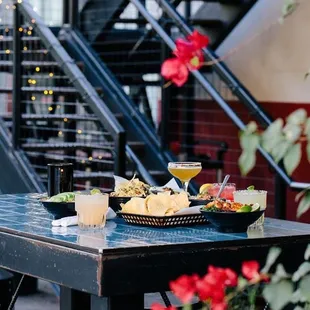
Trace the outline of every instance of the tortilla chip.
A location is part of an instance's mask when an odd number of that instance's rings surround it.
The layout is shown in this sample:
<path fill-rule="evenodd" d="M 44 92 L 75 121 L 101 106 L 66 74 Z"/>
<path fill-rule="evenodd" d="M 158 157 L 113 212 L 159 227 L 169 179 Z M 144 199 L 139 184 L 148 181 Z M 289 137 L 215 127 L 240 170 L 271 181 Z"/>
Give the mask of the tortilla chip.
<path fill-rule="evenodd" d="M 147 209 L 150 215 L 157 216 L 165 216 L 166 213 L 169 208 L 170 210 L 170 201 L 169 197 L 160 195 L 152 195 L 147 201 Z"/>
<path fill-rule="evenodd" d="M 121 204 L 122 210 L 122 212 L 127 213 L 135 214 L 148 215 L 148 211 L 146 207 L 145 200 L 144 198 L 135 197 L 133 198 L 125 204 Z"/>

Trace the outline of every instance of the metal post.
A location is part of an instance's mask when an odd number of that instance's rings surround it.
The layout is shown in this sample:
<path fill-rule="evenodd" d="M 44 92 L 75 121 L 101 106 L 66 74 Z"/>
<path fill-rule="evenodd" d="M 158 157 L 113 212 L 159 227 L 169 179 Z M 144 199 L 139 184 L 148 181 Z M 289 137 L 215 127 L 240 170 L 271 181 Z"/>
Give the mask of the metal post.
<path fill-rule="evenodd" d="M 67 0 L 63 0 L 63 24 L 68 24 L 69 22 L 69 1 Z"/>
<path fill-rule="evenodd" d="M 287 186 L 284 180 L 277 173 L 275 176 L 275 192 L 274 196 L 275 196 L 274 205 L 275 211 L 274 209 L 275 218 L 282 219 L 286 219 L 286 202 Z"/>
<path fill-rule="evenodd" d="M 171 114 L 170 108 L 172 99 L 172 91 L 171 86 L 167 87 L 164 87 L 164 86 L 166 82 L 162 77 L 161 90 L 162 88 L 161 109 L 161 117 L 160 130 L 161 148 L 164 149 L 168 149 L 169 147 L 170 137 L 171 139 L 169 132 Z M 171 55 L 171 51 L 170 50 L 167 46 L 164 41 L 161 41 L 161 63 L 162 63 Z M 169 26 L 168 26 L 166 22 L 165 30 L 168 34 L 170 31 Z M 163 18 L 167 17 L 168 16 L 163 16 Z"/>
<path fill-rule="evenodd" d="M 69 23 L 71 26 L 73 28 L 78 26 L 78 17 L 79 11 L 78 4 L 79 6 L 78 0 L 68 0 L 69 2 Z"/>
<path fill-rule="evenodd" d="M 14 11 L 13 49 L 13 99 L 12 97 L 13 105 L 13 113 L 12 117 L 13 121 L 12 134 L 12 143 L 14 148 L 17 149 L 20 147 L 21 137 L 21 94 L 22 80 L 21 69 L 22 71 L 21 62 L 21 34 L 20 30 L 22 23 L 22 19 L 20 11 L 19 3 Z"/>

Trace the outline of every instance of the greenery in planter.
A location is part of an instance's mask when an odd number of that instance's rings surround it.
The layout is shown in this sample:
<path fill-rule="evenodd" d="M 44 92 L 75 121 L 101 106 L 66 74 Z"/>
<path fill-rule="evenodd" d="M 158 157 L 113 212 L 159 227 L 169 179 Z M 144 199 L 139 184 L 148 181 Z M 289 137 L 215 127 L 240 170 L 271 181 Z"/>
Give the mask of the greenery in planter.
<path fill-rule="evenodd" d="M 200 301 L 201 305 L 201 310 L 231 310 L 236 309 L 249 310 L 262 309 L 281 310 L 290 305 L 295 310 L 310 310 L 310 264 L 309 260 L 310 256 L 310 244 L 304 253 L 304 261 L 293 274 L 288 274 L 282 264 L 274 266 L 282 250 L 278 248 L 272 248 L 267 257 L 265 266 L 259 271 L 259 264 L 255 261 L 247 261 L 242 264 L 242 274 L 238 275 L 235 271 L 229 268 L 217 268 L 209 265 L 208 272 L 205 276 L 201 277 L 196 274 L 192 275 L 183 275 L 174 281 L 170 281 L 170 289 L 180 301 L 184 304 L 183 310 L 191 310 L 191 303 L 196 295 Z M 157 303 L 152 305 L 152 310 L 175 310 L 177 309 L 173 306 L 167 308 Z M 265 301 L 262 306 L 258 301 L 262 301 L 261 296 Z M 272 268 L 276 271 L 273 273 L 269 273 Z"/>

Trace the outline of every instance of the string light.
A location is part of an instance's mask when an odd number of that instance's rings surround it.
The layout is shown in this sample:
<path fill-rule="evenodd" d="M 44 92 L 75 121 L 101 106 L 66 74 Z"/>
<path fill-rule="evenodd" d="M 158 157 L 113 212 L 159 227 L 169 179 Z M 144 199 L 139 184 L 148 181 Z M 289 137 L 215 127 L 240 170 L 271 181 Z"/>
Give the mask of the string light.
<path fill-rule="evenodd" d="M 64 118 L 64 122 L 68 122 L 68 119 L 66 118 Z"/>
<path fill-rule="evenodd" d="M 32 84 L 32 80 L 30 79 L 28 79 L 28 83 L 31 84 Z"/>
<path fill-rule="evenodd" d="M 5 52 L 6 54 L 10 54 L 11 52 L 8 48 Z"/>
<path fill-rule="evenodd" d="M 44 95 L 48 95 L 48 90 L 44 90 Z"/>
<path fill-rule="evenodd" d="M 29 30 L 31 30 L 32 32 L 33 29 L 32 25 L 31 27 L 30 25 Z"/>
<path fill-rule="evenodd" d="M 54 76 L 54 73 L 50 72 L 52 73 L 49 73 L 49 76 L 52 77 Z"/>
<path fill-rule="evenodd" d="M 63 134 L 62 130 L 61 132 L 60 130 L 58 133 L 58 136 L 62 136 Z"/>
<path fill-rule="evenodd" d="M 53 91 L 51 90 L 49 90 L 49 94 L 52 95 L 53 93 Z"/>
<path fill-rule="evenodd" d="M 36 72 L 40 72 L 40 67 L 36 67 L 35 70 Z"/>
<path fill-rule="evenodd" d="M 82 130 L 80 129 L 78 129 L 77 132 L 78 134 L 82 134 Z"/>
<path fill-rule="evenodd" d="M 36 21 L 37 20 L 33 19 L 30 21 L 34 24 Z"/>
<path fill-rule="evenodd" d="M 48 111 L 53 111 L 53 107 L 49 106 L 51 107 L 48 107 Z"/>
<path fill-rule="evenodd" d="M 102 159 L 102 158 L 101 154 L 99 157 L 98 155 L 98 159 Z"/>
<path fill-rule="evenodd" d="M 48 52 L 47 50 L 44 50 L 44 53 L 45 55 L 49 53 Z"/>
<path fill-rule="evenodd" d="M 31 98 L 32 101 L 35 101 L 36 99 L 35 95 L 34 97 L 33 95 Z"/>
<path fill-rule="evenodd" d="M 91 156 L 88 158 L 90 162 L 91 160 L 92 162 L 93 158 Z"/>
<path fill-rule="evenodd" d="M 27 46 L 24 46 L 23 50 L 26 51 L 28 50 Z"/>
<path fill-rule="evenodd" d="M 23 28 L 21 27 L 19 27 L 19 32 L 22 32 L 23 30 Z"/>
<path fill-rule="evenodd" d="M 10 6 L 8 5 L 6 5 L 6 9 L 9 10 Z"/>
<path fill-rule="evenodd" d="M 6 28 L 5 31 L 7 34 L 9 32 L 9 28 Z"/>
<path fill-rule="evenodd" d="M 0 40 L 4 39 L 3 38 L 3 35 L 0 35 Z"/>
<path fill-rule="evenodd" d="M 33 34 L 32 33 L 30 30 L 26 33 L 29 35 Z"/>
<path fill-rule="evenodd" d="M 59 105 L 57 105 L 57 109 L 60 109 L 62 107 Z"/>
<path fill-rule="evenodd" d="M 36 84 L 36 80 L 32 80 L 32 84 L 35 85 Z"/>
<path fill-rule="evenodd" d="M 82 160 L 81 163 L 84 164 L 85 164 L 85 160 Z"/>
<path fill-rule="evenodd" d="M 22 2 L 22 0 L 17 0 L 17 1 L 20 5 Z"/>

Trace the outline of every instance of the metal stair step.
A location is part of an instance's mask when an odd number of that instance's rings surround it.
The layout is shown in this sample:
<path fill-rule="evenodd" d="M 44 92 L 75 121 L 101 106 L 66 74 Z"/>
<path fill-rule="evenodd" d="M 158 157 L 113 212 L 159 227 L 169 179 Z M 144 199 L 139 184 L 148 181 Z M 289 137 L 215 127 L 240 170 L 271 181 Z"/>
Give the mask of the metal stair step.
<path fill-rule="evenodd" d="M 72 87 L 39 87 L 31 87 L 25 86 L 21 88 L 22 93 L 23 92 L 30 93 L 43 93 L 47 91 L 48 93 L 45 95 L 66 94 L 79 94 L 79 93 L 76 88 Z M 9 87 L 0 87 L 0 93 L 11 93 L 13 88 Z M 104 93 L 103 92 L 102 88 L 98 87 L 94 89 L 100 94 Z"/>
<path fill-rule="evenodd" d="M 77 121 L 94 121 L 96 122 L 100 120 L 94 115 L 94 116 L 90 115 L 86 115 L 66 114 L 22 114 L 22 119 L 27 120 L 35 120 L 33 121 L 40 120 L 48 120 L 61 121 L 65 119 L 68 121 L 72 120 Z M 12 119 L 12 114 L 0 114 L 0 116 L 3 120 L 7 121 L 11 121 Z M 113 115 L 120 120 L 123 118 L 123 114 L 118 113 Z"/>
<path fill-rule="evenodd" d="M 74 143 L 66 142 L 62 142 L 60 143 L 26 143 L 22 144 L 22 148 L 25 150 L 29 150 L 29 151 L 33 150 L 35 151 L 44 150 L 48 151 L 49 150 L 70 150 L 79 149 L 106 150 L 114 150 L 114 144 L 113 142 L 95 143 L 82 143 L 78 142 Z M 129 147 L 130 146 L 135 150 L 139 150 L 144 148 L 144 143 L 138 142 L 128 142 Z"/>
<path fill-rule="evenodd" d="M 41 71 L 45 72 L 54 69 L 55 67 L 60 69 L 60 67 L 58 63 L 54 61 L 22 61 L 22 66 L 27 69 L 29 68 L 29 69 L 33 68 L 40 67 Z M 8 70 L 13 68 L 13 61 L 7 60 L 0 60 L 0 69 L 3 70 Z M 82 62 L 76 62 L 76 64 L 80 69 L 84 69 L 84 63 Z"/>

